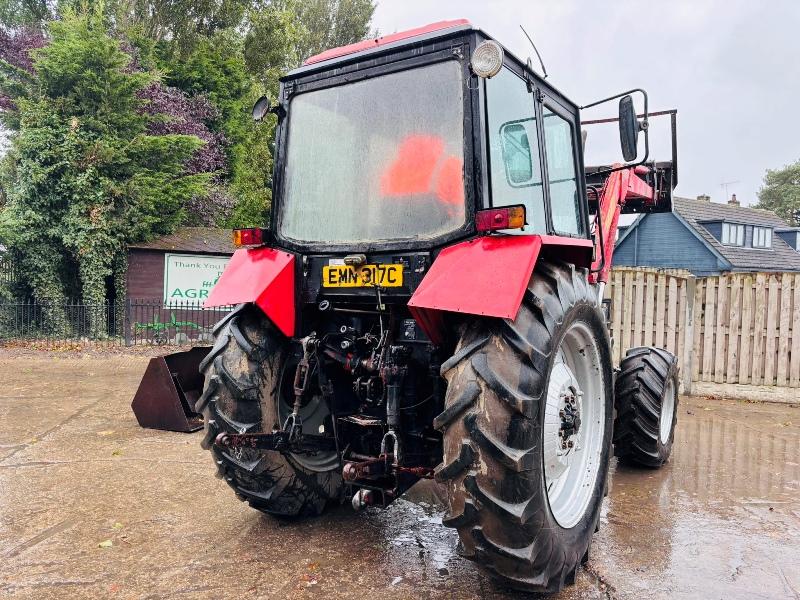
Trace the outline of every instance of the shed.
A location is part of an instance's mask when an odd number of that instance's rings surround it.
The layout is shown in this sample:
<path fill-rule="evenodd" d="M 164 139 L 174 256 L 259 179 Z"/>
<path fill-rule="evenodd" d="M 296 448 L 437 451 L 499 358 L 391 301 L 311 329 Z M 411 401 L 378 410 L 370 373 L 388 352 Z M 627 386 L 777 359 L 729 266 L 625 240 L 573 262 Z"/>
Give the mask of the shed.
<path fill-rule="evenodd" d="M 162 300 L 166 302 L 201 302 L 208 294 L 235 250 L 230 230 L 204 227 L 181 227 L 171 234 L 146 242 L 128 245 L 127 299 Z"/>

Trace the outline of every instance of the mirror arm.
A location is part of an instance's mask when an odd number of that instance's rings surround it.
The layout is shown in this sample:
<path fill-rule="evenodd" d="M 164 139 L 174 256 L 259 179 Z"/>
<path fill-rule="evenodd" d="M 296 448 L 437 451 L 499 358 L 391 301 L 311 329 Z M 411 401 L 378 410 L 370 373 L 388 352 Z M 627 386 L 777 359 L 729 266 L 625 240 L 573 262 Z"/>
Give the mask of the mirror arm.
<path fill-rule="evenodd" d="M 622 97 L 631 94 L 638 92 L 642 94 L 644 98 L 644 108 L 645 120 L 647 119 L 648 109 L 648 99 L 646 91 L 640 88 L 635 88 L 588 104 L 579 107 L 580 110 L 593 107 Z"/>
<path fill-rule="evenodd" d="M 637 162 L 633 163 L 627 163 L 618 167 L 613 167 L 593 173 L 596 175 L 604 175 L 618 171 L 643 165 L 648 161 L 650 149 L 649 144 L 649 120 L 648 97 L 646 91 L 640 88 L 635 88 L 630 90 L 579 107 L 580 110 L 593 107 L 637 92 L 642 94 L 644 101 L 644 117 L 640 124 L 640 131 L 644 131 L 645 145 L 645 153 L 643 158 Z"/>

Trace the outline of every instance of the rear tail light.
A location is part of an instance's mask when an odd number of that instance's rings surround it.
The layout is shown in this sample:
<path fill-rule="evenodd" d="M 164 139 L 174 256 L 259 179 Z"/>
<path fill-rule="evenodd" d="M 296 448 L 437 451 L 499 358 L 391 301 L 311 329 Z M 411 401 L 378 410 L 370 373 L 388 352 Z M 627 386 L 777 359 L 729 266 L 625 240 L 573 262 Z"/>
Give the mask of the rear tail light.
<path fill-rule="evenodd" d="M 242 229 L 233 229 L 233 242 L 235 247 L 257 246 L 262 245 L 265 241 L 264 229 L 258 228 L 246 228 Z"/>
<path fill-rule="evenodd" d="M 526 213 L 524 205 L 516 205 L 512 206 L 501 207 L 478 211 L 476 217 L 477 231 L 490 231 L 506 229 L 515 229 L 524 227 L 526 223 Z"/>

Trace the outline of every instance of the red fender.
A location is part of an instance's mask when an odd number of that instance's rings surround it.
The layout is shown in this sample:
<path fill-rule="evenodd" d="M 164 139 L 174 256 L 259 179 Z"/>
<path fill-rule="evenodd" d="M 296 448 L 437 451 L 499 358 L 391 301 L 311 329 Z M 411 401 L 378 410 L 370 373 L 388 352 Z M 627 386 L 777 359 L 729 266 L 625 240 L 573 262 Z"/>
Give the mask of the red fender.
<path fill-rule="evenodd" d="M 294 255 L 286 252 L 264 247 L 250 249 L 240 249 L 235 252 L 225 270 L 206 301 L 204 307 L 224 306 L 245 303 L 255 303 L 286 336 L 290 337 L 294 335 L 295 325 L 295 294 Z"/>
<path fill-rule="evenodd" d="M 592 240 L 552 236 L 528 235 L 490 235 L 459 243 L 442 250 L 408 303 L 412 315 L 435 345 L 442 342 L 442 311 L 446 311 L 510 319 L 515 319 L 530 280 L 537 259 L 543 247 L 564 246 L 562 254 L 581 266 L 588 266 L 592 252 Z"/>

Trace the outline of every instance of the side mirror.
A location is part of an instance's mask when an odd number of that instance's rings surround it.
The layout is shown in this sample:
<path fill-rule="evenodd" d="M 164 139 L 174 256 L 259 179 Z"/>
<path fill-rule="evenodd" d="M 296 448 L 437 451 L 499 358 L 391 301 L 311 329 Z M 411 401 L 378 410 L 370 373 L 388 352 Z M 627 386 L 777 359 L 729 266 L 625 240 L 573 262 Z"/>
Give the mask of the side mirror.
<path fill-rule="evenodd" d="M 630 162 L 636 159 L 638 152 L 638 134 L 642 130 L 642 126 L 638 121 L 632 97 L 629 94 L 620 99 L 619 106 L 619 126 L 620 140 L 623 157 L 626 162 Z"/>
<path fill-rule="evenodd" d="M 256 102 L 253 107 L 252 112 L 252 117 L 254 121 L 258 122 L 263 120 L 265 116 L 269 113 L 271 109 L 269 99 L 265 96 L 261 96 Z"/>

